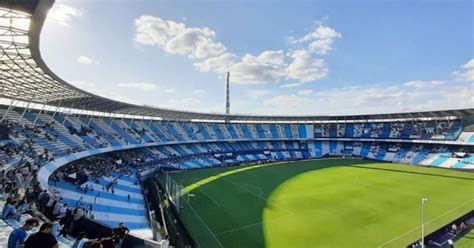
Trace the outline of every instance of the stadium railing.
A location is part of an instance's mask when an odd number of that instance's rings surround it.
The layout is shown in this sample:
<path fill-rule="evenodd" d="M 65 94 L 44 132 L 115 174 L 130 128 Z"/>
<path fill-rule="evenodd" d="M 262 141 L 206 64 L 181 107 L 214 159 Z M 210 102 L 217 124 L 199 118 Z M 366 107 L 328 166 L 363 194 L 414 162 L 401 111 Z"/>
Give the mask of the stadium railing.
<path fill-rule="evenodd" d="M 168 239 L 173 247 L 196 247 L 196 243 L 192 238 L 182 222 L 174 206 L 169 199 L 164 188 L 164 182 L 159 179 L 159 174 L 154 177 L 150 177 L 143 183 L 147 189 L 146 199 L 148 197 L 150 211 L 154 211 L 154 222 L 161 227 L 159 227 L 162 236 Z"/>
<path fill-rule="evenodd" d="M 90 239 L 102 238 L 106 237 L 110 237 L 113 229 L 110 228 L 100 223 L 95 221 L 88 218 L 83 218 L 82 225 L 83 229 L 82 231 L 86 232 L 86 236 Z M 161 246 L 158 242 L 134 236 L 133 234 L 129 234 L 122 245 L 123 248 L 161 248 Z"/>
<path fill-rule="evenodd" d="M 452 221 L 433 232 L 425 236 L 424 240 L 425 242 L 425 246 L 429 248 L 441 248 L 450 247 L 447 240 L 451 240 L 454 242 L 460 239 L 474 227 L 470 225 L 464 230 L 460 230 L 459 232 L 455 233 L 450 232 L 452 224 L 456 224 L 458 227 L 461 222 L 467 222 L 474 219 L 474 210 L 471 211 Z M 419 242 L 419 240 L 406 246 L 407 248 L 411 248 Z"/>

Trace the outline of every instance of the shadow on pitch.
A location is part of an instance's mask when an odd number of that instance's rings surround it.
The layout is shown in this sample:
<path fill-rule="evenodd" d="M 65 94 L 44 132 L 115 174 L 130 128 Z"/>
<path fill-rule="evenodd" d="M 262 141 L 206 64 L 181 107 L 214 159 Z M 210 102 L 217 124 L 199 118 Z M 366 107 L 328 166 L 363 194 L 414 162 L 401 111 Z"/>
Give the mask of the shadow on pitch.
<path fill-rule="evenodd" d="M 407 171 L 395 168 L 384 168 L 368 165 L 372 163 L 381 163 L 376 161 L 332 159 L 319 159 L 325 163 L 282 163 L 252 166 L 225 167 L 202 169 L 185 173 L 186 188 L 192 196 L 190 198 L 191 208 L 188 213 L 184 213 L 183 221 L 194 237 L 200 242 L 200 247 L 240 247 L 262 248 L 267 246 L 264 230 L 264 225 L 270 225 L 268 218 L 264 220 L 262 214 L 267 209 L 282 215 L 288 215 L 288 211 L 272 204 L 268 200 L 273 192 L 287 181 L 307 172 L 340 167 L 348 167 L 356 169 L 376 170 L 381 172 L 411 174 L 415 175 L 457 179 L 474 181 L 474 178 L 451 175 L 443 175 L 427 172 Z M 257 185 L 262 189 L 257 192 L 250 185 Z M 272 219 L 278 219 L 278 216 L 273 216 Z M 204 189 L 204 194 L 199 189 Z"/>
<path fill-rule="evenodd" d="M 326 163 L 301 163 L 295 167 L 295 163 L 277 163 L 260 165 L 202 169 L 191 172 L 186 180 L 185 188 L 190 194 L 190 209 L 181 212 L 184 216 L 183 221 L 191 233 L 200 243 L 200 247 L 243 247 L 262 248 L 266 246 L 263 224 L 270 220 L 264 220 L 262 214 L 266 210 L 273 210 L 278 216 L 271 218 L 275 219 L 292 213 L 287 210 L 268 202 L 268 198 L 277 188 L 290 179 L 307 172 L 341 166 L 352 166 L 362 163 L 358 160 L 324 159 Z M 257 194 L 250 185 L 258 185 L 260 189 Z M 204 194 L 198 189 L 204 189 Z M 371 161 L 364 161 L 364 163 L 371 163 Z"/>

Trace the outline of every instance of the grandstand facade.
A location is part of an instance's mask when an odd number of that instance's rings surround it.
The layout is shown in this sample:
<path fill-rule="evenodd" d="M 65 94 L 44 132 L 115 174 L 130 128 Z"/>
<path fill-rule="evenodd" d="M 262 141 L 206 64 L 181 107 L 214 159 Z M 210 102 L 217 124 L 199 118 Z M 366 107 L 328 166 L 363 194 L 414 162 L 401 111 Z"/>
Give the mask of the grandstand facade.
<path fill-rule="evenodd" d="M 49 9 L 54 4 L 54 0 L 11 0 L 0 3 L 0 97 L 4 99 L 0 109 L 1 125 L 7 133 L 0 142 L 0 164 L 4 172 L 15 171 L 26 166 L 36 175 L 40 188 L 61 196 L 63 202 L 71 206 L 81 205 L 88 206 L 95 220 L 110 227 L 116 227 L 121 220 L 138 236 L 149 239 L 157 236 L 152 231 L 147 205 L 140 182 L 147 176 L 159 170 L 183 170 L 222 166 L 305 159 L 312 159 L 333 156 L 361 157 L 381 161 L 467 170 L 474 169 L 474 108 L 421 112 L 344 116 L 269 116 L 202 113 L 174 110 L 129 104 L 98 96 L 72 86 L 54 74 L 43 61 L 39 49 L 40 33 Z M 110 167 L 108 171 L 96 171 L 90 165 Z M 11 226 L 20 225 L 12 221 Z"/>

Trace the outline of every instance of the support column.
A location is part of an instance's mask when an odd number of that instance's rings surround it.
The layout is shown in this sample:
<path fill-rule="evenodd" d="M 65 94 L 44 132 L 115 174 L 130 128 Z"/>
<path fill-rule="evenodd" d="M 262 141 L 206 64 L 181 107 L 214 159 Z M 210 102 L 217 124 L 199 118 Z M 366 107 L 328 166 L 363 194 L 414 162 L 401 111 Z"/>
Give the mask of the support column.
<path fill-rule="evenodd" d="M 9 106 L 6 111 L 2 117 L 1 121 L 3 121 L 6 117 L 9 112 L 13 107 L 13 102 L 14 104 L 15 99 L 12 99 Z"/>
<path fill-rule="evenodd" d="M 25 114 L 28 109 L 31 102 L 28 102 L 23 112 L 22 113 L 21 117 L 20 115 L 19 123 L 21 123 L 21 121 L 23 118 Z"/>

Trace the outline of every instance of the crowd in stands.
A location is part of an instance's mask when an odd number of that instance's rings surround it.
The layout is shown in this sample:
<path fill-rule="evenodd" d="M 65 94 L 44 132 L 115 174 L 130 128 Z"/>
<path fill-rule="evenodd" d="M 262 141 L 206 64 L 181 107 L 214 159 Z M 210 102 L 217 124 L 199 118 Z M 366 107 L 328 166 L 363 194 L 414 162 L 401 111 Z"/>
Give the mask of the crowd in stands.
<path fill-rule="evenodd" d="M 390 138 L 399 139 L 425 139 L 448 140 L 454 140 L 459 134 L 462 128 L 462 124 L 460 120 L 454 120 L 444 121 L 436 121 L 390 122 L 376 122 L 372 123 L 368 122 L 358 123 L 323 123 L 315 124 L 315 137 L 335 137 L 358 138 L 382 138 L 386 139 Z"/>
<path fill-rule="evenodd" d="M 11 140 L 0 145 L 0 165 L 9 164 L 13 161 L 16 163 L 12 164 L 20 167 L 29 163 L 37 167 L 57 157 L 58 155 L 48 149 L 49 148 L 42 145 L 41 141 L 47 141 L 51 143 L 57 142 L 58 135 L 52 125 L 48 123 L 34 125 L 25 123 L 19 123 L 7 120 L 3 120 L 1 124 L 7 127 L 11 130 L 10 135 Z M 62 155 L 66 155 L 85 150 L 89 147 L 78 146 L 72 147 L 67 147 Z M 14 161 L 17 157 L 18 161 Z"/>
<path fill-rule="evenodd" d="M 122 243 L 130 231 L 121 223 L 118 228 L 113 229 L 110 236 L 91 240 L 87 239 L 81 231 L 86 229 L 83 223 L 88 210 L 84 209 L 82 205 L 75 207 L 70 207 L 66 204 L 61 203 L 61 198 L 53 193 L 45 190 L 38 193 L 36 190 L 31 192 L 26 192 L 22 199 L 18 201 L 14 194 L 9 196 L 2 210 L 2 219 L 13 226 L 18 226 L 14 231 L 10 233 L 8 240 L 8 248 L 16 248 L 23 244 L 25 248 L 33 248 L 42 247 L 46 248 L 53 247 L 58 247 L 58 241 L 69 243 L 73 247 L 94 247 L 94 243 L 98 247 L 111 247 L 116 248 L 121 247 Z M 21 215 L 26 215 L 32 218 L 27 219 L 23 225 L 19 224 Z M 37 230 L 31 231 L 40 225 L 38 223 L 42 223 L 41 227 Z M 74 242 L 72 237 L 77 237 Z"/>
<path fill-rule="evenodd" d="M 3 171 L 0 174 L 1 193 L 2 198 L 5 202 L 2 209 L 1 215 L 1 219 L 12 226 L 17 227 L 10 235 L 8 241 L 8 248 L 15 248 L 23 244 L 25 248 L 34 247 L 58 247 L 58 240 L 67 241 L 78 235 L 76 243 L 80 245 L 74 247 L 119 247 L 129 231 L 123 224 L 113 231 L 109 237 L 93 240 L 87 240 L 83 234 L 79 235 L 80 231 L 85 229 L 82 223 L 84 217 L 92 217 L 91 212 L 90 205 L 80 203 L 75 206 L 70 206 L 66 203 L 63 203 L 59 192 L 44 190 L 40 189 L 36 176 L 37 167 L 29 163 L 24 166 L 15 170 Z M 98 164 L 87 165 L 86 163 L 65 168 L 70 171 L 74 170 L 77 171 L 83 169 L 79 166 L 86 166 L 85 169 L 91 170 L 91 176 L 96 177 L 104 176 L 113 171 L 121 173 L 126 171 L 126 166 L 121 167 L 114 165 L 105 163 L 101 160 L 97 160 Z M 22 217 L 29 217 L 22 225 Z M 89 246 L 84 246 L 85 243 L 89 243 Z M 135 159 L 134 163 L 139 163 Z"/>
<path fill-rule="evenodd" d="M 81 218 L 94 218 L 92 204 L 80 202 L 74 206 L 70 206 L 61 199 L 60 192 L 41 190 L 36 179 L 38 170 L 49 161 L 75 153 L 103 147 L 159 141 L 180 141 L 196 139 L 249 138 L 287 137 L 298 138 L 299 131 L 298 125 L 280 124 L 235 124 L 233 129 L 223 124 L 192 124 L 171 122 L 147 123 L 128 123 L 122 120 L 110 120 L 95 119 L 89 123 L 71 123 L 72 118 L 61 122 L 52 117 L 50 121 L 41 121 L 33 125 L 31 121 L 22 121 L 5 119 L 0 123 L 10 129 L 10 141 L 0 143 L 0 182 L 2 197 L 5 201 L 2 211 L 2 219 L 19 224 L 22 215 L 28 215 L 42 223 L 40 233 L 50 233 L 55 237 L 71 235 L 80 237 Z M 89 180 L 98 181 L 115 173 L 124 176 L 135 176 L 140 180 L 143 174 L 154 170 L 158 164 L 166 168 L 181 168 L 182 164 L 195 161 L 200 165 L 220 165 L 227 161 L 237 161 L 242 158 L 259 161 L 303 158 L 303 153 L 308 157 L 308 145 L 292 141 L 263 141 L 259 142 L 210 143 L 199 147 L 191 145 L 170 145 L 172 151 L 165 151 L 167 148 L 145 148 L 115 152 L 77 161 L 60 168 L 50 178 L 50 184 L 54 185 L 59 182 L 73 183 L 85 195 L 94 188 L 85 183 Z M 459 120 L 450 121 L 355 123 L 331 123 L 314 125 L 315 137 L 344 137 L 454 140 L 462 125 Z M 456 147 L 433 145 L 421 145 L 389 144 L 378 142 L 360 143 L 361 149 L 374 154 L 383 156 L 388 151 L 395 152 L 402 157 L 406 151 L 433 153 L 452 153 L 461 151 L 473 154 L 473 150 L 461 150 Z M 113 179 L 109 184 L 104 186 L 104 190 L 114 194 L 117 179 Z M 30 229 L 35 226 L 31 220 L 23 225 L 24 230 Z M 283 151 L 289 155 L 279 158 L 272 154 Z M 75 180 L 70 180 L 71 174 L 77 174 Z M 214 154 L 233 153 L 219 157 Z M 68 134 L 61 133 L 61 128 L 67 130 Z M 82 181 L 80 175 L 86 176 Z"/>
<path fill-rule="evenodd" d="M 57 219 L 53 223 L 49 222 L 44 222 L 36 218 L 31 218 L 26 220 L 23 225 L 13 230 L 8 237 L 7 246 L 9 248 L 17 248 L 21 247 L 26 248 L 58 248 L 59 246 L 58 238 L 63 235 L 69 235 L 65 228 L 60 229 L 69 223 L 65 223 L 61 224 Z M 130 230 L 120 222 L 118 227 L 111 230 L 110 236 L 92 239 L 87 238 L 86 232 L 79 232 L 74 240 L 73 238 L 69 244 L 72 248 L 120 248 L 127 237 Z"/>

